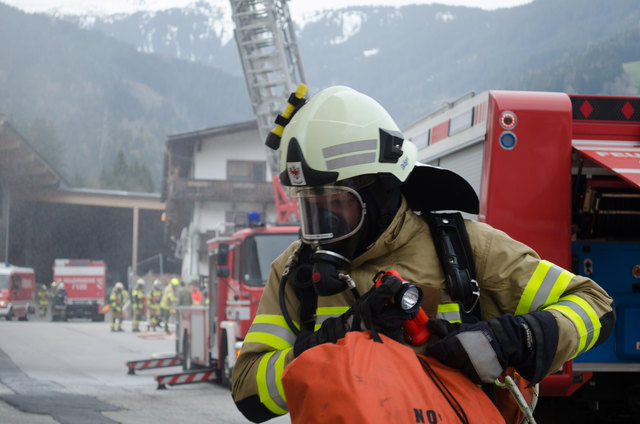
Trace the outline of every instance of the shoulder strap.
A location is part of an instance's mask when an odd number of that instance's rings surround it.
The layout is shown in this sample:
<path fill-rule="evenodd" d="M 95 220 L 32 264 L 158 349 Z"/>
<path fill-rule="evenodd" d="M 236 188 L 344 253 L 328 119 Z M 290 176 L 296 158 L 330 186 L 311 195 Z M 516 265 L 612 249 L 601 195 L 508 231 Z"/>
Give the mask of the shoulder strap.
<path fill-rule="evenodd" d="M 304 244 L 300 253 L 297 266 L 292 271 L 291 279 L 295 293 L 301 304 L 300 314 L 301 324 L 305 330 L 313 331 L 315 326 L 317 302 L 317 294 L 315 290 L 311 279 L 312 269 L 310 263 L 311 249 L 308 245 Z"/>
<path fill-rule="evenodd" d="M 430 228 L 435 247 L 442 267 L 445 274 L 447 288 L 453 299 L 460 303 L 462 309 L 463 321 L 471 319 L 476 320 L 480 319 L 480 312 L 478 304 L 479 294 L 479 286 L 476 280 L 476 273 L 472 250 L 462 215 L 458 212 L 450 213 L 436 213 L 430 212 L 424 216 Z"/>

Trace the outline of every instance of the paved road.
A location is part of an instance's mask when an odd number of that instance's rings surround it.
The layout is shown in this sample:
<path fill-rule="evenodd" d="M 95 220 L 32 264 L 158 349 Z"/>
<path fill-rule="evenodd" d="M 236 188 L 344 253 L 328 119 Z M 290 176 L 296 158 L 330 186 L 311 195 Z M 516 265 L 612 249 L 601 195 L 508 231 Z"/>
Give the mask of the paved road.
<path fill-rule="evenodd" d="M 146 358 L 175 352 L 175 340 L 173 336 L 152 332 L 133 333 L 129 331 L 130 323 L 125 323 L 126 333 L 110 333 L 108 323 L 95 323 L 81 320 L 65 322 L 31 321 L 25 322 L 0 320 L 0 422 L 14 424 L 94 424 L 114 424 L 209 423 L 232 424 L 248 422 L 235 408 L 228 389 L 211 383 L 201 383 L 172 387 L 159 391 L 152 375 L 180 371 L 177 367 L 139 372 L 134 375 L 127 375 L 126 361 Z M 269 421 L 274 424 L 289 423 L 288 415 Z"/>

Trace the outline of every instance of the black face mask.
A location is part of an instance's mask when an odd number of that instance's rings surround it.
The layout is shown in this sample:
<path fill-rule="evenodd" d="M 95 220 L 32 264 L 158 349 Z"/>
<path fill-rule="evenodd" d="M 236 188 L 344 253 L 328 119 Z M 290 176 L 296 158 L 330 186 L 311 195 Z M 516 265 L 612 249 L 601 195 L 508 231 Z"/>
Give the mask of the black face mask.
<path fill-rule="evenodd" d="M 347 238 L 333 243 L 320 244 L 311 256 L 313 287 L 319 296 L 330 296 L 341 292 L 348 288 L 345 280 L 339 276 L 349 273 L 350 262 L 365 251 L 386 229 L 393 219 L 400 205 L 400 191 L 394 188 L 386 189 L 381 183 L 377 182 L 358 191 L 367 206 L 367 212 L 362 226 L 358 232 Z M 332 228 L 338 228 L 342 225 L 348 225 L 342 217 L 327 210 L 321 211 L 326 214 L 320 222 L 332 222 Z"/>
<path fill-rule="evenodd" d="M 324 224 L 317 231 L 321 233 L 325 233 L 334 232 L 340 234 L 346 234 L 350 231 L 348 222 L 344 218 L 344 217 L 331 211 L 327 209 L 318 209 L 317 214 L 315 218 L 316 221 Z"/>

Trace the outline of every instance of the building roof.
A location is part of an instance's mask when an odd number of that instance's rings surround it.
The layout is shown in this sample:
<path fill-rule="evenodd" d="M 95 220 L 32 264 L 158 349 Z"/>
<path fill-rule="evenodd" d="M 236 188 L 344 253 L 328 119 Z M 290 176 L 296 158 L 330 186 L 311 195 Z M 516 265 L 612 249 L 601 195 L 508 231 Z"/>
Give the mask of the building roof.
<path fill-rule="evenodd" d="M 8 185 L 12 187 L 57 187 L 60 183 L 64 181 L 61 175 L 42 157 L 37 152 L 24 137 L 15 130 L 9 123 L 4 116 L 0 116 L 0 180 Z"/>
<path fill-rule="evenodd" d="M 167 143 L 171 145 L 176 143 L 180 143 L 200 140 L 204 138 L 214 137 L 217 136 L 255 129 L 256 131 L 258 128 L 257 121 L 254 120 L 215 127 L 184 133 L 169 135 Z"/>

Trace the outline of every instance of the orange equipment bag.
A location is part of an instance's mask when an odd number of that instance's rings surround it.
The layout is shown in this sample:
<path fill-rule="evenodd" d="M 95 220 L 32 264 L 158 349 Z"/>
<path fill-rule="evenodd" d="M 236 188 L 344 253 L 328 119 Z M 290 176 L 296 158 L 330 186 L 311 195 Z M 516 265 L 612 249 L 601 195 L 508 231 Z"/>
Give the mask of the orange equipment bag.
<path fill-rule="evenodd" d="M 327 343 L 316 346 L 304 352 L 287 366 L 283 375 L 282 381 L 292 424 L 329 423 L 378 423 L 382 424 L 399 423 L 504 423 L 504 419 L 484 392 L 459 371 L 444 365 L 432 358 L 416 354 L 412 349 L 378 333 L 381 342 L 373 341 L 370 332 L 350 332 L 335 344 Z"/>

